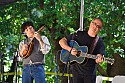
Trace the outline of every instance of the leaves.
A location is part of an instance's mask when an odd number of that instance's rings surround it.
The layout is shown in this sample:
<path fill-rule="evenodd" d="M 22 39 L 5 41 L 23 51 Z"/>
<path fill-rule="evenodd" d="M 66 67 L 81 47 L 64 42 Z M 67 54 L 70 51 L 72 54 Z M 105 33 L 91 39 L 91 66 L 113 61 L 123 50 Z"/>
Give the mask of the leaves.
<path fill-rule="evenodd" d="M 48 66 L 46 70 L 52 71 L 50 67 L 54 68 L 54 62 L 50 62 L 49 63 L 50 58 L 53 61 L 55 60 L 53 55 L 55 55 L 54 53 L 59 49 L 57 44 L 59 39 L 69 34 L 69 33 L 73 33 L 74 31 L 78 30 L 80 22 L 80 4 L 81 4 L 79 0 L 53 0 L 55 1 L 49 0 L 44 0 L 44 4 L 42 1 L 42 5 L 45 5 L 40 7 L 40 3 L 39 0 L 21 0 L 21 1 L 2 7 L 0 7 L 0 45 L 0 50 L 2 51 L 9 56 L 13 56 L 18 47 L 18 42 L 25 38 L 20 34 L 21 32 L 20 28 L 22 23 L 26 20 L 31 20 L 35 23 L 34 24 L 37 31 L 38 29 L 39 24 L 45 24 L 47 29 L 43 32 L 40 34 L 46 35 L 50 40 L 52 47 L 53 47 L 51 52 L 47 58 L 46 62 Z M 103 29 L 101 31 L 99 35 L 103 37 L 105 42 L 106 48 L 106 56 L 113 57 L 111 56 L 115 54 L 113 53 L 118 53 L 122 55 L 122 57 L 125 57 L 125 41 L 125 13 L 125 4 L 124 0 L 99 0 L 95 1 L 91 0 L 85 0 L 84 7 L 84 13 L 83 18 L 84 16 L 84 29 L 88 29 L 90 21 L 94 18 L 96 17 L 100 17 L 103 19 L 104 23 Z M 50 64 L 53 63 L 53 66 Z"/>

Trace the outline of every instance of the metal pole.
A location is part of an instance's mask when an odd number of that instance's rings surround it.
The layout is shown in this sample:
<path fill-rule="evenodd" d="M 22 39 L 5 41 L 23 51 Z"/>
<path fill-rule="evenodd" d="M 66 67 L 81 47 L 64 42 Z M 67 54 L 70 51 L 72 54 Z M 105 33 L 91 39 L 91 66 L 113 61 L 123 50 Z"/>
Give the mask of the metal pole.
<path fill-rule="evenodd" d="M 81 4 L 80 17 L 80 26 L 79 30 L 82 31 L 83 31 L 83 21 L 84 9 L 84 0 L 81 0 Z"/>

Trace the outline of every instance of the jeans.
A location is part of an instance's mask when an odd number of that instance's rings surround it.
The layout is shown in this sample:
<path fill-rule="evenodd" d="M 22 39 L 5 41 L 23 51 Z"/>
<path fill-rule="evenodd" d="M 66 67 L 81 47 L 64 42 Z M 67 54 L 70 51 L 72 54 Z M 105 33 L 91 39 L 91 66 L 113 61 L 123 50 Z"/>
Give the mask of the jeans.
<path fill-rule="evenodd" d="M 22 78 L 22 83 L 33 83 L 33 78 L 35 81 L 35 83 L 46 83 L 45 78 L 45 76 L 44 65 L 40 64 L 34 64 L 30 65 L 24 65 L 23 69 Z"/>

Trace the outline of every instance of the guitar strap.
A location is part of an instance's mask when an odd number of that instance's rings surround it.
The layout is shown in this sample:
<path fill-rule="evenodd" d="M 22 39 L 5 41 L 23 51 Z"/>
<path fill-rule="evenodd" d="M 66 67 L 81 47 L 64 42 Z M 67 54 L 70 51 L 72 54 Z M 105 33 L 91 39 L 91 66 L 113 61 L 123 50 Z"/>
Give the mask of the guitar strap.
<path fill-rule="evenodd" d="M 95 39 L 93 41 L 90 48 L 90 54 L 92 54 L 97 43 L 99 38 L 98 34 Z"/>
<path fill-rule="evenodd" d="M 73 43 L 71 48 L 72 48 L 70 51 L 70 54 L 72 50 L 74 46 L 75 40 L 74 41 L 76 34 L 75 32 L 72 36 Z"/>
<path fill-rule="evenodd" d="M 98 34 L 95 39 L 93 41 L 90 48 L 90 54 L 92 54 L 97 43 L 99 38 Z M 73 41 L 76 34 L 75 32 L 72 37 L 72 39 Z M 74 44 L 73 43 L 73 45 L 74 45 Z M 72 47 L 73 49 L 73 46 Z M 71 48 L 71 50 L 72 50 L 72 49 Z"/>
<path fill-rule="evenodd" d="M 98 34 L 95 39 L 93 41 L 89 50 L 90 52 L 90 54 L 92 54 L 97 43 L 99 38 Z M 83 62 L 84 66 L 88 61 L 89 58 L 86 57 L 85 61 Z"/>

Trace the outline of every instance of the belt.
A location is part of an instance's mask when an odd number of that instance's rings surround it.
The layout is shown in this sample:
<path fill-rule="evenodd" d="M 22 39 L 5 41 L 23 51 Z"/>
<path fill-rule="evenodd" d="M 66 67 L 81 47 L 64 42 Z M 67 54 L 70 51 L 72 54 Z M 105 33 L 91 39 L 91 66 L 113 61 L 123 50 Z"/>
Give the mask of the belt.
<path fill-rule="evenodd" d="M 22 65 L 24 66 L 30 66 L 28 65 L 32 66 L 30 65 L 36 65 L 36 66 L 40 65 L 44 65 L 44 64 L 40 62 L 41 63 L 30 63 Z"/>

